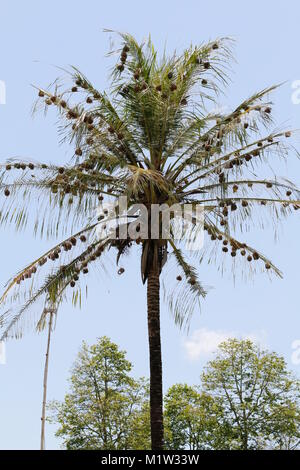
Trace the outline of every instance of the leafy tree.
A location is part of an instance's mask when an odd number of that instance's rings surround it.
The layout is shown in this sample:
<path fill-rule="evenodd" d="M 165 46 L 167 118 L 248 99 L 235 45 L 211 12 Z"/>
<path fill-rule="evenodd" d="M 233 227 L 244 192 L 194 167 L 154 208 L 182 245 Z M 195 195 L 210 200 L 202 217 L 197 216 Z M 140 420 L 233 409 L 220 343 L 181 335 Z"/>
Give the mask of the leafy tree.
<path fill-rule="evenodd" d="M 79 449 L 123 450 L 144 448 L 149 442 L 149 424 L 138 437 L 134 435 L 139 425 L 140 421 L 145 422 L 145 405 L 148 399 L 148 392 L 147 385 L 144 380 L 134 380 L 129 374 L 132 368 L 131 363 L 126 359 L 124 351 L 120 351 L 117 346 L 106 337 L 101 337 L 95 345 L 89 346 L 84 342 L 73 368 L 70 383 L 71 387 L 70 392 L 66 395 L 63 403 L 53 401 L 50 407 L 52 414 L 52 420 L 60 425 L 57 435 L 63 439 L 64 447 L 71 450 Z M 149 422 L 149 413 L 147 417 Z"/>
<path fill-rule="evenodd" d="M 263 449 L 294 448 L 300 444 L 300 383 L 288 372 L 284 359 L 275 353 L 263 350 L 248 340 L 231 339 L 219 345 L 219 351 L 215 359 L 209 363 L 202 377 L 203 390 L 221 405 L 223 412 L 223 422 L 229 432 L 230 448 L 246 450 L 251 449 Z"/>
<path fill-rule="evenodd" d="M 151 41 L 141 45 L 129 34 L 121 34 L 122 47 L 115 52 L 120 57 L 112 73 L 110 90 L 106 93 L 98 90 L 76 67 L 70 70 L 71 83 L 63 88 L 58 80 L 48 89 L 38 88 L 39 102 L 44 108 L 57 108 L 62 140 L 70 142 L 75 148 L 74 159 L 67 165 L 44 164 L 17 160 L 7 162 L 1 167 L 0 186 L 7 199 L 1 211 L 0 223 L 15 223 L 18 229 L 23 229 L 29 221 L 33 199 L 38 200 L 38 215 L 32 224 L 34 230 L 58 238 L 56 245 L 21 271 L 13 278 L 3 296 L 3 302 L 9 294 L 22 296 L 24 287 L 27 303 L 17 311 L 14 307 L 0 319 L 5 323 L 2 340 L 11 334 L 19 334 L 32 304 L 49 292 L 54 299 L 61 289 L 71 287 L 74 302 L 80 301 L 80 290 L 91 267 L 105 265 L 105 254 L 111 249 L 116 250 L 117 261 L 131 249 L 140 256 L 142 281 L 147 284 L 148 326 L 150 364 L 150 404 L 152 449 L 163 449 L 163 404 L 160 323 L 160 296 L 161 274 L 166 261 L 174 260 L 180 271 L 173 281 L 182 285 L 173 287 L 171 278 L 166 281 L 170 306 L 176 322 L 181 326 L 186 323 L 198 302 L 207 293 L 198 278 L 197 270 L 173 232 L 167 236 L 161 231 L 149 240 L 148 231 L 141 231 L 137 212 L 135 204 L 143 204 L 149 222 L 153 221 L 152 207 L 156 204 L 171 207 L 176 203 L 181 209 L 188 203 L 194 212 L 197 205 L 204 208 L 204 227 L 210 239 L 204 250 L 197 253 L 201 262 L 205 257 L 210 262 L 217 255 L 231 254 L 234 271 L 243 267 L 253 272 L 257 266 L 281 276 L 280 272 L 266 256 L 235 236 L 235 228 L 249 228 L 251 222 L 264 224 L 268 212 L 275 221 L 300 207 L 299 192 L 292 183 L 259 172 L 259 167 L 267 162 L 268 169 L 275 155 L 284 160 L 289 150 L 282 140 L 291 136 L 291 131 L 270 130 L 272 123 L 272 110 L 268 96 L 276 87 L 272 86 L 252 95 L 229 112 L 207 112 L 208 106 L 218 104 L 219 93 L 227 82 L 228 65 L 231 58 L 230 39 L 221 39 L 187 49 L 180 55 L 159 57 Z M 101 214 L 95 214 L 96 204 L 119 200 L 120 196 L 127 196 L 128 211 L 116 213 L 114 220 L 117 225 L 113 238 L 108 224 L 113 219 L 103 205 Z M 195 237 L 203 225 L 197 214 L 190 219 Z M 132 230 L 123 237 L 123 229 L 128 227 Z M 55 263 L 49 274 L 49 259 Z M 28 278 L 33 280 L 28 289 Z M 265 210 L 262 218 L 259 210 Z M 176 215 L 171 211 L 172 221 Z"/>
<path fill-rule="evenodd" d="M 220 428 L 219 420 L 222 419 L 222 409 L 218 403 L 210 396 L 202 392 L 197 388 L 183 384 L 178 384 L 171 387 L 168 391 L 165 398 L 165 409 L 166 443 L 167 449 L 178 450 L 182 449 L 199 450 L 211 450 L 220 446 L 220 439 L 225 440 L 225 432 L 223 437 L 219 432 Z"/>

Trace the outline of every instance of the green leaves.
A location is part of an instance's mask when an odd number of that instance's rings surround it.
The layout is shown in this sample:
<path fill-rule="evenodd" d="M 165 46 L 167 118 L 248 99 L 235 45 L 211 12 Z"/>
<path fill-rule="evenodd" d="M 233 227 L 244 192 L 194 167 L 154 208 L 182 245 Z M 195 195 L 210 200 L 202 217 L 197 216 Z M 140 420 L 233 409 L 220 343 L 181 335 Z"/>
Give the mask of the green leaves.
<path fill-rule="evenodd" d="M 209 362 L 202 377 L 203 390 L 221 403 L 225 419 L 236 437 L 230 446 L 245 450 L 249 449 L 290 448 L 296 443 L 298 445 L 300 436 L 299 405 L 299 382 L 288 372 L 284 359 L 276 354 L 262 349 L 254 344 L 249 340 L 230 339 L 220 345 L 216 358 Z M 292 402 L 294 405 L 288 418 L 287 411 Z"/>
<path fill-rule="evenodd" d="M 147 382 L 143 379 L 136 380 L 131 377 L 132 364 L 125 358 L 125 352 L 120 349 L 106 337 L 100 337 L 96 344 L 89 346 L 84 342 L 72 370 L 70 381 L 70 390 L 62 403 L 52 402 L 49 407 L 52 413 L 51 421 L 59 424 L 57 436 L 63 439 L 63 446 L 69 450 L 89 449 L 106 450 L 148 449 L 150 436 L 149 423 L 149 411 L 147 407 L 148 391 Z"/>
<path fill-rule="evenodd" d="M 164 239 L 161 235 L 158 240 L 140 239 L 142 276 L 144 282 L 159 250 L 164 249 L 164 257 L 159 270 L 164 270 L 168 252 L 173 255 L 184 277 L 181 287 L 165 293 L 177 323 L 184 326 L 205 292 L 198 279 L 197 272 L 199 262 L 216 260 L 218 268 L 223 269 L 228 252 L 233 273 L 251 274 L 259 267 L 266 272 L 281 275 L 280 271 L 267 257 L 243 241 L 237 241 L 241 233 L 258 226 L 264 228 L 268 219 L 277 228 L 278 221 L 300 208 L 300 192 L 293 183 L 268 174 L 273 158 L 290 159 L 290 148 L 286 141 L 294 134 L 289 130 L 270 129 L 272 122 L 272 104 L 269 96 L 278 86 L 271 86 L 255 93 L 231 109 L 224 110 L 219 103 L 220 94 L 229 83 L 232 41 L 229 37 L 194 46 L 170 56 L 158 54 L 151 39 L 140 44 L 132 35 L 120 33 L 120 48 L 110 54 L 118 58 L 112 70 L 110 88 L 105 91 L 100 90 L 76 66 L 67 71 L 68 83 L 57 80 L 47 88 L 38 88 L 38 100 L 35 108 L 57 109 L 60 140 L 69 143 L 74 154 L 69 163 L 61 166 L 13 159 L 0 166 L 0 193 L 5 197 L 0 212 L 0 225 L 13 224 L 19 231 L 32 226 L 34 234 L 57 239 L 78 232 L 80 227 L 93 226 L 96 221 L 98 205 L 114 202 L 121 196 L 127 196 L 129 212 L 135 204 L 143 204 L 149 213 L 153 204 L 201 205 L 204 209 L 205 228 L 210 236 L 203 249 L 194 254 L 198 264 L 188 262 L 186 254 L 172 239 Z M 52 285 L 56 286 L 51 295 L 56 296 L 63 278 L 59 272 L 62 264 L 70 267 L 77 263 L 75 252 L 62 263 L 60 257 L 54 259 L 55 269 L 42 279 L 39 286 L 28 288 L 25 301 L 42 297 Z M 116 250 L 116 259 L 131 249 L 134 241 L 129 239 L 107 244 Z M 15 292 L 16 282 L 12 282 L 7 293 L 16 301 Z M 72 295 L 74 302 L 81 300 L 77 286 Z M 74 285 L 71 279 L 66 277 L 67 287 Z M 33 210 L 33 201 L 38 201 L 37 211 Z M 95 231 L 91 243 L 98 243 Z"/>

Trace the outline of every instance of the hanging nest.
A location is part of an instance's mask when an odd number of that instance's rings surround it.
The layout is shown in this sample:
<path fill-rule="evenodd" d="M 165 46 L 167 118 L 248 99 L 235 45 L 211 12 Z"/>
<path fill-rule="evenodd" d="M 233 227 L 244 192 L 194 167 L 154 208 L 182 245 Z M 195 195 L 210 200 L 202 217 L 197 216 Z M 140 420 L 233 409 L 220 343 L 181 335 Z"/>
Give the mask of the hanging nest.
<path fill-rule="evenodd" d="M 187 99 L 183 98 L 181 101 L 181 105 L 184 106 L 188 105 L 187 104 Z"/>
<path fill-rule="evenodd" d="M 125 270 L 122 266 L 118 271 L 118 275 L 122 275 L 125 271 Z"/>
<path fill-rule="evenodd" d="M 71 91 L 75 93 L 76 92 L 78 92 L 78 88 L 75 86 L 73 87 L 72 87 Z"/>
<path fill-rule="evenodd" d="M 273 184 L 272 186 L 272 183 L 268 182 L 267 184 L 266 182 L 266 187 L 268 188 L 272 188 Z"/>
<path fill-rule="evenodd" d="M 173 74 L 174 73 L 170 72 L 168 74 L 168 79 L 172 80 L 171 79 L 173 78 Z"/>
<path fill-rule="evenodd" d="M 242 206 L 245 207 L 247 207 L 248 206 L 248 202 L 245 200 L 242 201 Z"/>
<path fill-rule="evenodd" d="M 93 103 L 93 99 L 91 97 L 87 97 L 86 102 L 86 103 L 90 104 Z"/>
<path fill-rule="evenodd" d="M 182 276 L 178 275 L 176 278 L 176 280 L 180 282 L 181 280 L 182 282 Z"/>
<path fill-rule="evenodd" d="M 237 209 L 237 205 L 234 203 L 232 203 L 231 206 L 231 211 L 236 211 Z"/>
<path fill-rule="evenodd" d="M 252 257 L 250 254 L 247 258 L 247 261 L 250 262 L 252 261 Z"/>
<path fill-rule="evenodd" d="M 9 189 L 6 188 L 4 192 L 4 194 L 7 198 L 10 194 L 10 193 Z"/>
<path fill-rule="evenodd" d="M 75 119 L 79 117 L 78 113 L 77 112 L 73 110 L 69 110 L 67 114 L 67 117 L 70 119 Z"/>
<path fill-rule="evenodd" d="M 124 66 L 122 63 L 118 65 L 117 68 L 119 72 L 123 72 L 124 70 Z"/>
<path fill-rule="evenodd" d="M 228 249 L 225 245 L 222 249 L 223 252 L 227 253 L 228 251 Z"/>
<path fill-rule="evenodd" d="M 162 90 L 162 86 L 161 85 L 157 85 L 156 87 L 156 91 L 160 92 Z"/>
<path fill-rule="evenodd" d="M 269 114 L 273 111 L 272 110 L 270 107 L 266 107 L 268 108 L 265 108 L 264 112 L 267 114 Z"/>
<path fill-rule="evenodd" d="M 205 79 L 201 79 L 203 80 L 201 82 L 203 86 L 206 86 L 208 83 L 209 82 Z"/>
<path fill-rule="evenodd" d="M 78 156 L 82 156 L 82 152 L 81 148 L 77 148 L 75 151 L 75 154 Z"/>
<path fill-rule="evenodd" d="M 177 90 L 177 88 L 176 84 L 172 83 L 170 86 L 171 93 L 172 92 L 176 90 Z"/>
<path fill-rule="evenodd" d="M 290 197 L 292 193 L 293 192 L 289 190 L 286 192 L 286 196 L 289 197 Z"/>
<path fill-rule="evenodd" d="M 236 257 L 237 254 L 236 251 L 232 251 L 231 254 L 232 257 Z"/>
<path fill-rule="evenodd" d="M 266 269 L 269 270 L 271 269 L 271 265 L 268 263 L 266 263 L 265 266 Z"/>
<path fill-rule="evenodd" d="M 228 240 L 225 239 L 223 242 L 223 245 L 226 246 L 228 245 Z"/>
<path fill-rule="evenodd" d="M 210 61 L 209 63 L 208 61 L 203 64 L 203 65 L 205 69 L 209 69 L 210 67 Z"/>
<path fill-rule="evenodd" d="M 214 43 L 212 47 L 213 50 L 219 49 L 219 45 L 216 43 Z"/>
<path fill-rule="evenodd" d="M 123 51 L 121 55 L 121 62 L 124 64 L 126 62 L 127 58 L 127 53 Z"/>
<path fill-rule="evenodd" d="M 70 287 L 74 288 L 76 284 L 74 280 L 73 279 L 70 283 Z"/>
<path fill-rule="evenodd" d="M 87 274 L 89 271 L 87 267 L 84 267 L 82 271 L 84 273 L 82 274 Z"/>
<path fill-rule="evenodd" d="M 253 255 L 253 259 L 255 260 L 259 260 L 260 258 L 259 254 L 256 252 L 254 252 Z"/>
<path fill-rule="evenodd" d="M 242 251 L 240 252 L 242 256 L 245 256 L 246 255 L 246 251 L 243 249 L 244 250 L 240 250 Z"/>
<path fill-rule="evenodd" d="M 80 241 L 82 242 L 86 242 L 86 240 L 87 240 L 85 235 L 82 234 L 80 237 Z"/>
<path fill-rule="evenodd" d="M 249 127 L 249 123 L 244 123 L 244 129 L 247 129 Z"/>
<path fill-rule="evenodd" d="M 6 170 L 8 171 L 12 169 L 10 168 L 12 168 L 10 164 L 8 164 L 6 166 Z"/>
<path fill-rule="evenodd" d="M 292 133 L 289 131 L 285 133 L 285 137 L 287 138 L 291 137 Z"/>
<path fill-rule="evenodd" d="M 45 93 L 41 90 L 39 90 L 38 96 L 40 97 L 44 97 L 45 95 Z"/>

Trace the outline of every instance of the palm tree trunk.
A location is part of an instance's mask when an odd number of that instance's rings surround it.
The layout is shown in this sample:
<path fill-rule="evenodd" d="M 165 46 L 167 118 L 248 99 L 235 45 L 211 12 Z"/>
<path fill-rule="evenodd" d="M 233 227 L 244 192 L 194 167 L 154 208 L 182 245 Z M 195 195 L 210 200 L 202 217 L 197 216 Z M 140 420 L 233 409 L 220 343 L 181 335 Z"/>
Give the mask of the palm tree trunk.
<path fill-rule="evenodd" d="M 148 276 L 147 289 L 148 324 L 149 349 L 150 363 L 150 409 L 151 431 L 151 436 L 152 450 L 163 450 L 163 401 L 162 378 L 162 364 L 161 349 L 160 326 L 160 274 L 158 268 L 153 267 L 150 271 Z"/>
<path fill-rule="evenodd" d="M 43 394 L 42 410 L 41 427 L 41 443 L 40 448 L 41 450 L 45 450 L 45 430 L 46 412 L 47 390 L 48 369 L 49 363 L 49 357 L 51 337 L 52 329 L 52 325 L 54 312 L 50 310 L 49 312 L 48 335 L 46 354 L 45 364 L 44 369 Z"/>

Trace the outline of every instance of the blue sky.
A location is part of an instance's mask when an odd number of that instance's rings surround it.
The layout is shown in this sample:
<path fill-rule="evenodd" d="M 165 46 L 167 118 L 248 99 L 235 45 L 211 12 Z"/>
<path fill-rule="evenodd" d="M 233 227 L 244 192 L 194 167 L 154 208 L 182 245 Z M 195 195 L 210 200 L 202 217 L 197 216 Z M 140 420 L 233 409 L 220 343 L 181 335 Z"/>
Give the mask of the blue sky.
<path fill-rule="evenodd" d="M 0 57 L 0 80 L 6 81 L 6 105 L 0 105 L 0 161 L 15 155 L 54 162 L 65 162 L 72 156 L 72 148 L 59 147 L 54 113 L 50 113 L 45 120 L 42 114 L 32 119 L 29 113 L 36 94 L 30 84 L 47 85 L 60 74 L 55 66 L 77 65 L 101 90 L 106 87 L 109 70 L 105 54 L 108 49 L 109 35 L 101 33 L 103 28 L 129 32 L 141 40 L 150 32 L 157 47 L 163 49 L 166 43 L 168 51 L 181 50 L 189 45 L 222 36 L 232 36 L 236 39 L 234 72 L 231 85 L 223 99 L 223 104 L 233 106 L 252 93 L 273 83 L 286 82 L 274 95 L 274 112 L 278 124 L 299 128 L 300 106 L 292 103 L 292 82 L 300 79 L 300 66 L 298 58 L 300 5 L 294 1 L 277 2 L 253 0 L 247 3 L 232 0 L 208 2 L 168 0 L 162 1 L 153 0 L 146 5 L 137 1 L 113 2 L 54 0 L 50 3 L 31 0 L 24 2 L 13 0 L 1 4 Z M 246 240 L 269 255 L 284 273 L 284 280 L 270 280 L 261 273 L 247 283 L 237 277 L 234 284 L 230 271 L 222 276 L 214 266 L 200 265 L 200 278 L 213 288 L 192 321 L 189 336 L 175 327 L 166 307 L 162 304 L 162 333 L 165 387 L 177 382 L 197 383 L 207 354 L 218 341 L 228 335 L 252 336 L 286 357 L 289 366 L 299 373 L 299 365 L 292 363 L 292 342 L 300 338 L 299 301 L 299 218 L 296 212 L 284 223 L 277 243 L 271 227 L 262 231 L 258 228 L 247 234 Z M 118 277 L 114 268 L 110 276 L 91 280 L 88 299 L 81 310 L 74 310 L 69 303 L 60 309 L 53 340 L 49 378 L 49 399 L 61 399 L 66 391 L 69 371 L 82 340 L 94 342 L 98 336 L 107 335 L 127 351 L 137 376 L 148 374 L 145 290 L 140 281 L 139 260 L 133 257 L 126 261 L 126 275 Z M 22 340 L 9 342 L 6 347 L 7 363 L 0 366 L 0 449 L 37 449 L 39 444 L 42 385 L 42 374 L 46 336 L 27 333 Z M 51 241 L 34 239 L 31 232 L 16 234 L 13 229 L 0 230 L 0 252 L 1 260 L 0 285 L 33 258 L 51 246 Z M 291 178 L 300 186 L 300 162 L 290 154 L 288 167 L 274 167 L 275 171 Z M 55 427 L 47 426 L 47 449 L 58 449 L 59 443 L 54 435 Z"/>

